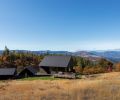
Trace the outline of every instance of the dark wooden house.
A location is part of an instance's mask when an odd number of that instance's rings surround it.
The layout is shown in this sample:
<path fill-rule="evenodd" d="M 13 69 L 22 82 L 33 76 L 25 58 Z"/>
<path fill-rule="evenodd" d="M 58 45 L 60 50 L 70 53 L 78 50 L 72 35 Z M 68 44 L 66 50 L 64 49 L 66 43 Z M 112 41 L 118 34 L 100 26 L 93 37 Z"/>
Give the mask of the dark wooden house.
<path fill-rule="evenodd" d="M 71 56 L 45 56 L 44 58 L 39 65 L 40 67 L 40 72 L 43 73 L 50 74 L 54 74 L 60 72 L 69 72 L 73 70 L 72 67 L 73 69 L 73 61 Z"/>
<path fill-rule="evenodd" d="M 17 73 L 16 68 L 0 68 L 0 79 L 11 79 L 15 78 Z"/>
<path fill-rule="evenodd" d="M 36 75 L 38 71 L 35 67 L 27 66 L 29 67 L 25 67 L 18 75 L 19 78 L 26 77 L 31 77 L 36 76 Z"/>

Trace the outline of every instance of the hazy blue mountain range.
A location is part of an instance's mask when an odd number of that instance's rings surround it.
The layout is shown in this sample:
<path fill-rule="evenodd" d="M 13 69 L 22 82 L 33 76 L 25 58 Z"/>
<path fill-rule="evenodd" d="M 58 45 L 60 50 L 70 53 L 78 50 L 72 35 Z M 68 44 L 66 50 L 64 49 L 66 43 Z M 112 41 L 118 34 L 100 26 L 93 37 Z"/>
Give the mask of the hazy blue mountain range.
<path fill-rule="evenodd" d="M 120 51 L 108 51 L 100 52 L 92 51 L 92 53 L 98 56 L 106 58 L 114 62 L 119 62 L 120 60 Z"/>
<path fill-rule="evenodd" d="M 96 60 L 101 58 L 105 58 L 114 62 L 119 62 L 120 60 L 120 50 L 113 50 L 109 51 L 111 50 L 101 51 L 79 51 L 75 52 L 61 51 L 53 51 L 47 50 L 43 51 L 45 50 L 41 51 L 35 51 L 21 50 L 14 50 L 17 52 L 29 52 L 40 55 L 43 54 L 55 54 L 68 55 L 79 56 L 87 58 L 91 60 Z M 2 54 L 2 52 L 4 51 L 0 50 L 0 54 Z M 11 51 L 13 51 L 12 49 Z"/>

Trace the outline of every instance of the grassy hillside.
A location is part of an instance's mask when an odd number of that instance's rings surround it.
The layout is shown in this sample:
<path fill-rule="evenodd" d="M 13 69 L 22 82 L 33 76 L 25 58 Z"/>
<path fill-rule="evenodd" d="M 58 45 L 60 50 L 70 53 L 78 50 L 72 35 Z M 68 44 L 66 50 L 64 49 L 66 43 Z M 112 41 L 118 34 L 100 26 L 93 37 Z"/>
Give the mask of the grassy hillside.
<path fill-rule="evenodd" d="M 58 80 L 52 80 L 47 78 L 46 80 L 40 80 L 42 79 L 36 80 L 20 80 L 6 81 L 0 82 L 0 100 L 39 100 L 78 100 L 120 100 L 120 94 L 119 96 L 120 90 L 120 73 L 114 72 L 112 73 L 100 74 L 88 76 L 83 76 L 82 79 L 74 80 L 62 80 L 64 79 Z"/>

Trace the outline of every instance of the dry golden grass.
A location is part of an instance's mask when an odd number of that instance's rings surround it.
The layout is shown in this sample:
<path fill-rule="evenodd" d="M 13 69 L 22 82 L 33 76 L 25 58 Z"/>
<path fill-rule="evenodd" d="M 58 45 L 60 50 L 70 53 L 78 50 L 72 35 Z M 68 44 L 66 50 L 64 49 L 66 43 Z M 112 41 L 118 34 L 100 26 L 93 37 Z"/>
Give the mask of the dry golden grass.
<path fill-rule="evenodd" d="M 0 100 L 120 100 L 120 73 L 114 72 L 112 73 L 110 73 L 95 75 L 82 79 L 74 80 L 42 80 L 24 81 L 19 81 L 13 80 L 15 81 L 10 81 L 0 82 Z"/>

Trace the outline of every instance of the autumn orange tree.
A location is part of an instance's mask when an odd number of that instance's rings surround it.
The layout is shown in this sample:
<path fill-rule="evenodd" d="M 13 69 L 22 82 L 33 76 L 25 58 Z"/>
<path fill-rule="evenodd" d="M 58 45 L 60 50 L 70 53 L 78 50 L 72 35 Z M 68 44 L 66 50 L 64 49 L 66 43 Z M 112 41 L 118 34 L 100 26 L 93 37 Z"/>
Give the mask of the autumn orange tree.
<path fill-rule="evenodd" d="M 116 64 L 115 67 L 115 71 L 120 71 L 120 62 Z"/>
<path fill-rule="evenodd" d="M 17 52 L 14 50 L 15 51 L 10 51 L 5 45 L 5 48 L 2 55 L 0 57 L 0 65 L 1 67 L 5 67 L 16 66 L 16 67 L 23 66 L 21 67 L 30 66 L 38 66 L 38 65 L 43 58 L 43 56 L 31 53 L 32 52 Z"/>

